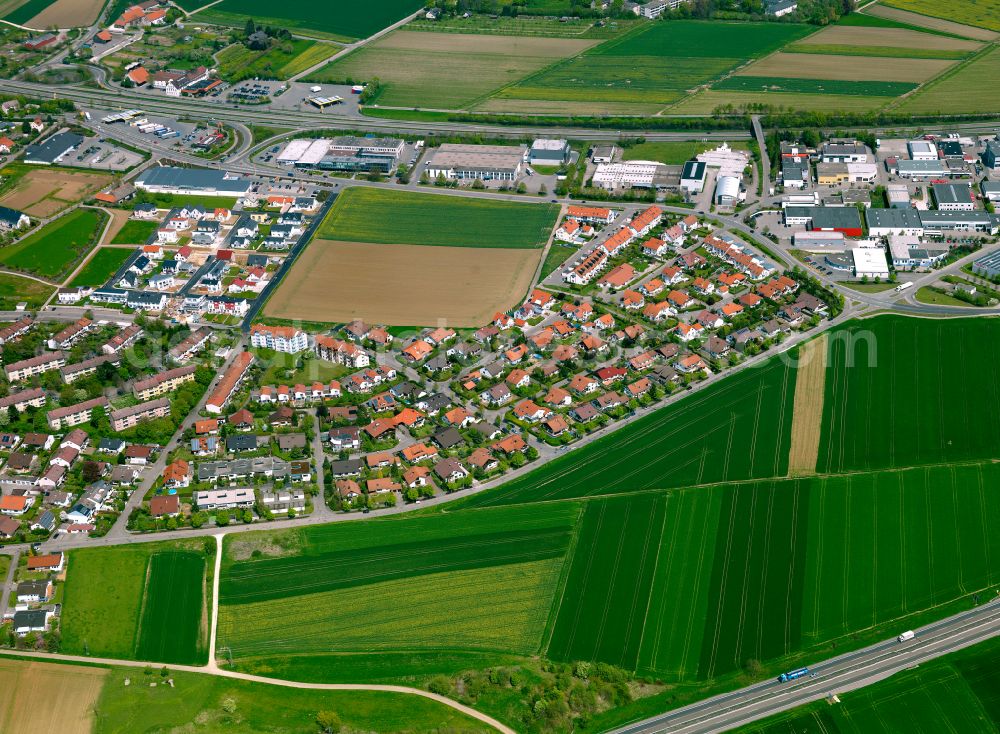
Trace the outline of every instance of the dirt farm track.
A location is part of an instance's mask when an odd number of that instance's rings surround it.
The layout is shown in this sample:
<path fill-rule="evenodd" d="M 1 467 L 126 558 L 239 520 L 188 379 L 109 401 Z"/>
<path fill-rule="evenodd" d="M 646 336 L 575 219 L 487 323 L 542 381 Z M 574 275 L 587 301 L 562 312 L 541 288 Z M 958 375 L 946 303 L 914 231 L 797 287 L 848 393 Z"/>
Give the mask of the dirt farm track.
<path fill-rule="evenodd" d="M 354 243 L 318 239 L 311 243 L 292 268 L 265 307 L 264 315 L 276 318 L 341 323 L 360 317 L 369 322 L 403 326 L 446 325 L 454 327 L 477 327 L 486 324 L 496 311 L 503 311 L 520 302 L 526 295 L 543 249 L 490 249 Z"/>

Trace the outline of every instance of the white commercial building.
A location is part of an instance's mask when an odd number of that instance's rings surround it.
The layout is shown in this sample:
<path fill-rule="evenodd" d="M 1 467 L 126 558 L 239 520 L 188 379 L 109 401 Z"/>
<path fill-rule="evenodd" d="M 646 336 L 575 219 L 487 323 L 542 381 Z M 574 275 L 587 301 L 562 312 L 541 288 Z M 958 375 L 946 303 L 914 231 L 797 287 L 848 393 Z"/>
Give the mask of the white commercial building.
<path fill-rule="evenodd" d="M 854 269 L 856 277 L 881 278 L 885 279 L 889 277 L 889 270 L 885 250 L 879 247 L 860 247 L 851 249 L 852 256 L 854 263 Z"/>
<path fill-rule="evenodd" d="M 680 185 L 682 189 L 692 194 L 700 193 L 703 190 L 706 179 L 707 168 L 706 164 L 700 161 L 688 161 L 684 166 L 681 177 Z"/>
<path fill-rule="evenodd" d="M 934 144 L 925 140 L 915 140 L 907 143 L 907 146 L 911 159 L 917 161 L 934 161 L 939 159 L 938 150 Z"/>
<path fill-rule="evenodd" d="M 832 231 L 805 231 L 793 233 L 793 243 L 795 248 L 806 252 L 817 253 L 834 253 L 843 252 L 846 248 L 846 238 L 842 232 Z"/>
<path fill-rule="evenodd" d="M 719 176 L 717 180 L 714 195 L 714 200 L 715 204 L 723 206 L 734 206 L 741 200 L 744 195 L 741 191 L 740 178 L 733 176 Z"/>
<path fill-rule="evenodd" d="M 521 175 L 521 168 L 526 156 L 526 148 L 521 146 L 468 145 L 461 144 L 442 144 L 439 148 L 431 153 L 426 169 L 428 176 L 435 178 L 441 176 L 450 180 L 491 180 L 514 181 Z"/>
<path fill-rule="evenodd" d="M 606 163 L 598 164 L 592 180 L 593 185 L 610 190 L 622 188 L 653 188 L 657 179 L 660 175 L 664 165 L 653 161 L 629 161 L 618 163 Z"/>
<path fill-rule="evenodd" d="M 715 149 L 703 152 L 697 155 L 696 159 L 711 168 L 719 168 L 718 176 L 728 176 L 741 177 L 750 160 L 750 152 L 741 150 L 734 150 L 724 143 Z"/>

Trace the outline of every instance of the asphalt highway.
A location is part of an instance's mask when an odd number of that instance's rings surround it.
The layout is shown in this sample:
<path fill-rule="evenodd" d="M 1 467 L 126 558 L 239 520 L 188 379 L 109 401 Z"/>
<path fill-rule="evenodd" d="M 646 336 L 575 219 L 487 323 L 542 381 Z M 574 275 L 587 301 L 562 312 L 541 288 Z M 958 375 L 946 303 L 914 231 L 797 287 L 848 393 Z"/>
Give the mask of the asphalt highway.
<path fill-rule="evenodd" d="M 709 699 L 615 730 L 612 734 L 704 734 L 724 731 L 812 702 L 868 685 L 932 659 L 980 642 L 1000 634 L 1000 602 L 996 600 L 916 630 L 916 638 L 901 644 L 895 638 L 809 666 L 812 675 L 792 682 L 780 683 L 774 679 Z"/>

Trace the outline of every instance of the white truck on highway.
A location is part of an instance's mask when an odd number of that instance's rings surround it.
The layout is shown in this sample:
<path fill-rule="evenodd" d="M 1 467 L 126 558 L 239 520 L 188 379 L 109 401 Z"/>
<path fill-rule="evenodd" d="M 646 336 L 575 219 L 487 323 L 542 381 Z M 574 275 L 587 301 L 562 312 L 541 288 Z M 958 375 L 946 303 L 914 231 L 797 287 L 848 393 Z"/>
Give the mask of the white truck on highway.
<path fill-rule="evenodd" d="M 915 633 L 911 630 L 906 631 L 897 637 L 897 641 L 901 643 L 914 639 Z"/>

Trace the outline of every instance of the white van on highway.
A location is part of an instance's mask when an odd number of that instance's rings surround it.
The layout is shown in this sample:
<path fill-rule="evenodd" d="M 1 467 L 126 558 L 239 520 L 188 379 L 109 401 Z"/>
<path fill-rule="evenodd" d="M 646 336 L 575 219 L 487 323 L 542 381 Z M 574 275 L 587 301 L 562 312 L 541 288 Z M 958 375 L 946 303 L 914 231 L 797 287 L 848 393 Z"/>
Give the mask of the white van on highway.
<path fill-rule="evenodd" d="M 912 631 L 907 631 L 903 633 L 897 637 L 897 641 L 901 643 L 914 639 L 915 633 L 911 630 Z"/>

